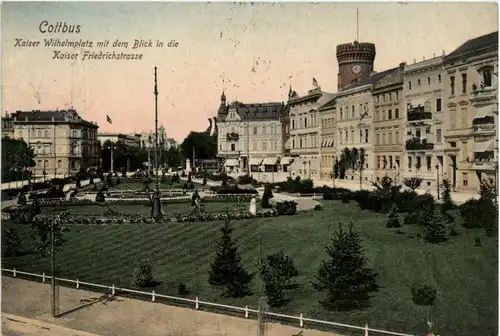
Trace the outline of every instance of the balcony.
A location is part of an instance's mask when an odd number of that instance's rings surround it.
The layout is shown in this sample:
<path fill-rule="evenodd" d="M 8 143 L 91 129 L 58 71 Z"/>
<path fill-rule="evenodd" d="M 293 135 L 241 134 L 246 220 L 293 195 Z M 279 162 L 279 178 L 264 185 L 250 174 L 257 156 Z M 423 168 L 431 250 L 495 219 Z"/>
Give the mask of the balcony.
<path fill-rule="evenodd" d="M 410 121 L 415 121 L 432 120 L 432 112 L 428 112 L 414 111 L 416 112 L 411 112 L 407 113 L 407 120 Z"/>
<path fill-rule="evenodd" d="M 491 152 L 491 157 L 486 158 L 482 157 L 476 157 L 474 161 L 472 163 L 472 169 L 476 170 L 487 171 L 496 170 L 498 167 L 498 162 L 494 159 L 493 154 L 493 152 Z"/>
<path fill-rule="evenodd" d="M 434 148 L 434 144 L 429 142 L 428 143 L 426 139 L 415 138 L 414 136 L 414 138 L 407 140 L 405 145 L 405 149 L 408 151 L 420 151 L 433 150 Z"/>
<path fill-rule="evenodd" d="M 473 125 L 473 130 L 475 134 L 485 134 L 483 135 L 491 134 L 496 132 L 496 128 L 494 124 L 477 124 Z"/>
<path fill-rule="evenodd" d="M 229 141 L 238 141 L 239 139 L 239 134 L 235 133 L 228 133 L 226 137 L 226 140 Z"/>

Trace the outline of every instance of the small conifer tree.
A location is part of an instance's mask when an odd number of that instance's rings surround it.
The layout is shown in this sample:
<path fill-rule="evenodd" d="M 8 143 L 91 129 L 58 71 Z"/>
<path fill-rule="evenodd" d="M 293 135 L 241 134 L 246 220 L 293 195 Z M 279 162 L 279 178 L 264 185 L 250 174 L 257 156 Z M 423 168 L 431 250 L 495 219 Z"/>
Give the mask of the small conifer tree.
<path fill-rule="evenodd" d="M 396 205 L 393 205 L 389 214 L 389 217 L 386 223 L 386 227 L 389 228 L 397 228 L 401 227 L 400 221 L 399 220 L 399 216 L 398 214 Z"/>
<path fill-rule="evenodd" d="M 424 237 L 427 242 L 436 244 L 447 241 L 449 237 L 448 236 L 447 229 L 445 224 L 441 213 L 436 209 L 425 208 L 426 209 L 422 217 L 424 221 Z"/>

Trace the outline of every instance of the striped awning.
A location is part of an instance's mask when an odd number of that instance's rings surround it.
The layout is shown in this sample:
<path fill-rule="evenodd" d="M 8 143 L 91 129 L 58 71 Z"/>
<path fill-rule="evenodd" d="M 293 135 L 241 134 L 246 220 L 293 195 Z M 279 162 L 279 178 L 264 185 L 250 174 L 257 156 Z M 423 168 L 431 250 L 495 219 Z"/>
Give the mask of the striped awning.
<path fill-rule="evenodd" d="M 326 147 L 326 144 L 327 140 L 323 140 L 321 144 L 321 147 Z"/>
<path fill-rule="evenodd" d="M 261 165 L 263 160 L 263 158 L 250 158 L 250 162 L 249 160 L 250 165 Z"/>
<path fill-rule="evenodd" d="M 263 161 L 263 165 L 275 165 L 277 161 L 277 157 L 265 157 Z"/>
<path fill-rule="evenodd" d="M 232 167 L 240 165 L 239 164 L 237 159 L 226 159 L 225 164 L 224 162 L 224 166 L 228 167 Z"/>
<path fill-rule="evenodd" d="M 280 164 L 285 165 L 289 165 L 291 161 L 291 157 L 283 157 L 280 162 Z"/>
<path fill-rule="evenodd" d="M 474 119 L 478 119 L 488 117 L 493 117 L 498 110 L 496 103 L 491 105 L 489 105 L 477 108 L 476 110 L 477 112 L 474 118 Z"/>
<path fill-rule="evenodd" d="M 421 98 L 417 98 L 410 101 L 411 106 L 414 108 L 418 107 L 419 106 L 425 106 L 426 102 L 427 104 L 429 100 L 428 97 L 419 97 Z"/>
<path fill-rule="evenodd" d="M 494 140 L 493 139 L 489 140 L 480 142 L 475 142 L 474 145 L 474 152 L 476 153 L 480 153 L 493 150 L 493 146 Z"/>

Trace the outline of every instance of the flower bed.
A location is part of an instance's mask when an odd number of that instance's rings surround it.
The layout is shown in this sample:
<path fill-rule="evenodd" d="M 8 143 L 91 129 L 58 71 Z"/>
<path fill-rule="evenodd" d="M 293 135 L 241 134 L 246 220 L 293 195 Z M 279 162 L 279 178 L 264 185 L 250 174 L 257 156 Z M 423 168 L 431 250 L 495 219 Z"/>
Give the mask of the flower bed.
<path fill-rule="evenodd" d="M 39 200 L 39 204 L 41 207 L 60 206 L 68 206 L 91 205 L 102 205 L 104 206 L 116 204 L 149 204 L 149 199 L 145 198 L 136 198 L 134 199 L 109 199 L 104 202 L 95 202 L 94 200 L 82 199 L 73 199 L 68 201 L 56 199 L 43 199 Z M 202 203 L 209 202 L 248 202 L 253 195 L 247 194 L 238 195 L 218 194 L 213 195 L 208 195 L 202 198 Z M 185 203 L 191 200 L 191 196 L 186 194 L 185 198 L 166 199 L 162 199 L 162 203 Z"/>
<path fill-rule="evenodd" d="M 278 212 L 274 209 L 265 209 L 257 211 L 256 216 L 244 211 L 238 212 L 224 212 L 212 213 L 202 212 L 188 215 L 184 214 L 165 215 L 161 219 L 155 220 L 149 216 L 116 214 L 103 216 L 78 216 L 72 215 L 65 218 L 65 222 L 67 225 L 78 224 L 100 224 L 104 225 L 119 224 L 149 224 L 175 222 L 202 222 L 222 220 L 233 220 L 257 218 L 270 217 L 274 217 L 278 216 Z M 49 215 L 38 215 L 37 218 L 46 219 L 48 223 L 53 216 Z"/>

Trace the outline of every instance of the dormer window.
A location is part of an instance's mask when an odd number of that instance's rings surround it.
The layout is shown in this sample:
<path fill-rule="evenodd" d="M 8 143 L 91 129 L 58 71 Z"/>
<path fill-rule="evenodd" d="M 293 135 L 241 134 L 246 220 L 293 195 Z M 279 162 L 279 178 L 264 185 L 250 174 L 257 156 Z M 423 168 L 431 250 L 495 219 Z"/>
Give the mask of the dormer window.
<path fill-rule="evenodd" d="M 483 69 L 481 75 L 482 73 L 483 83 L 484 87 L 491 87 L 492 85 L 492 68 L 490 67 L 488 67 Z"/>

